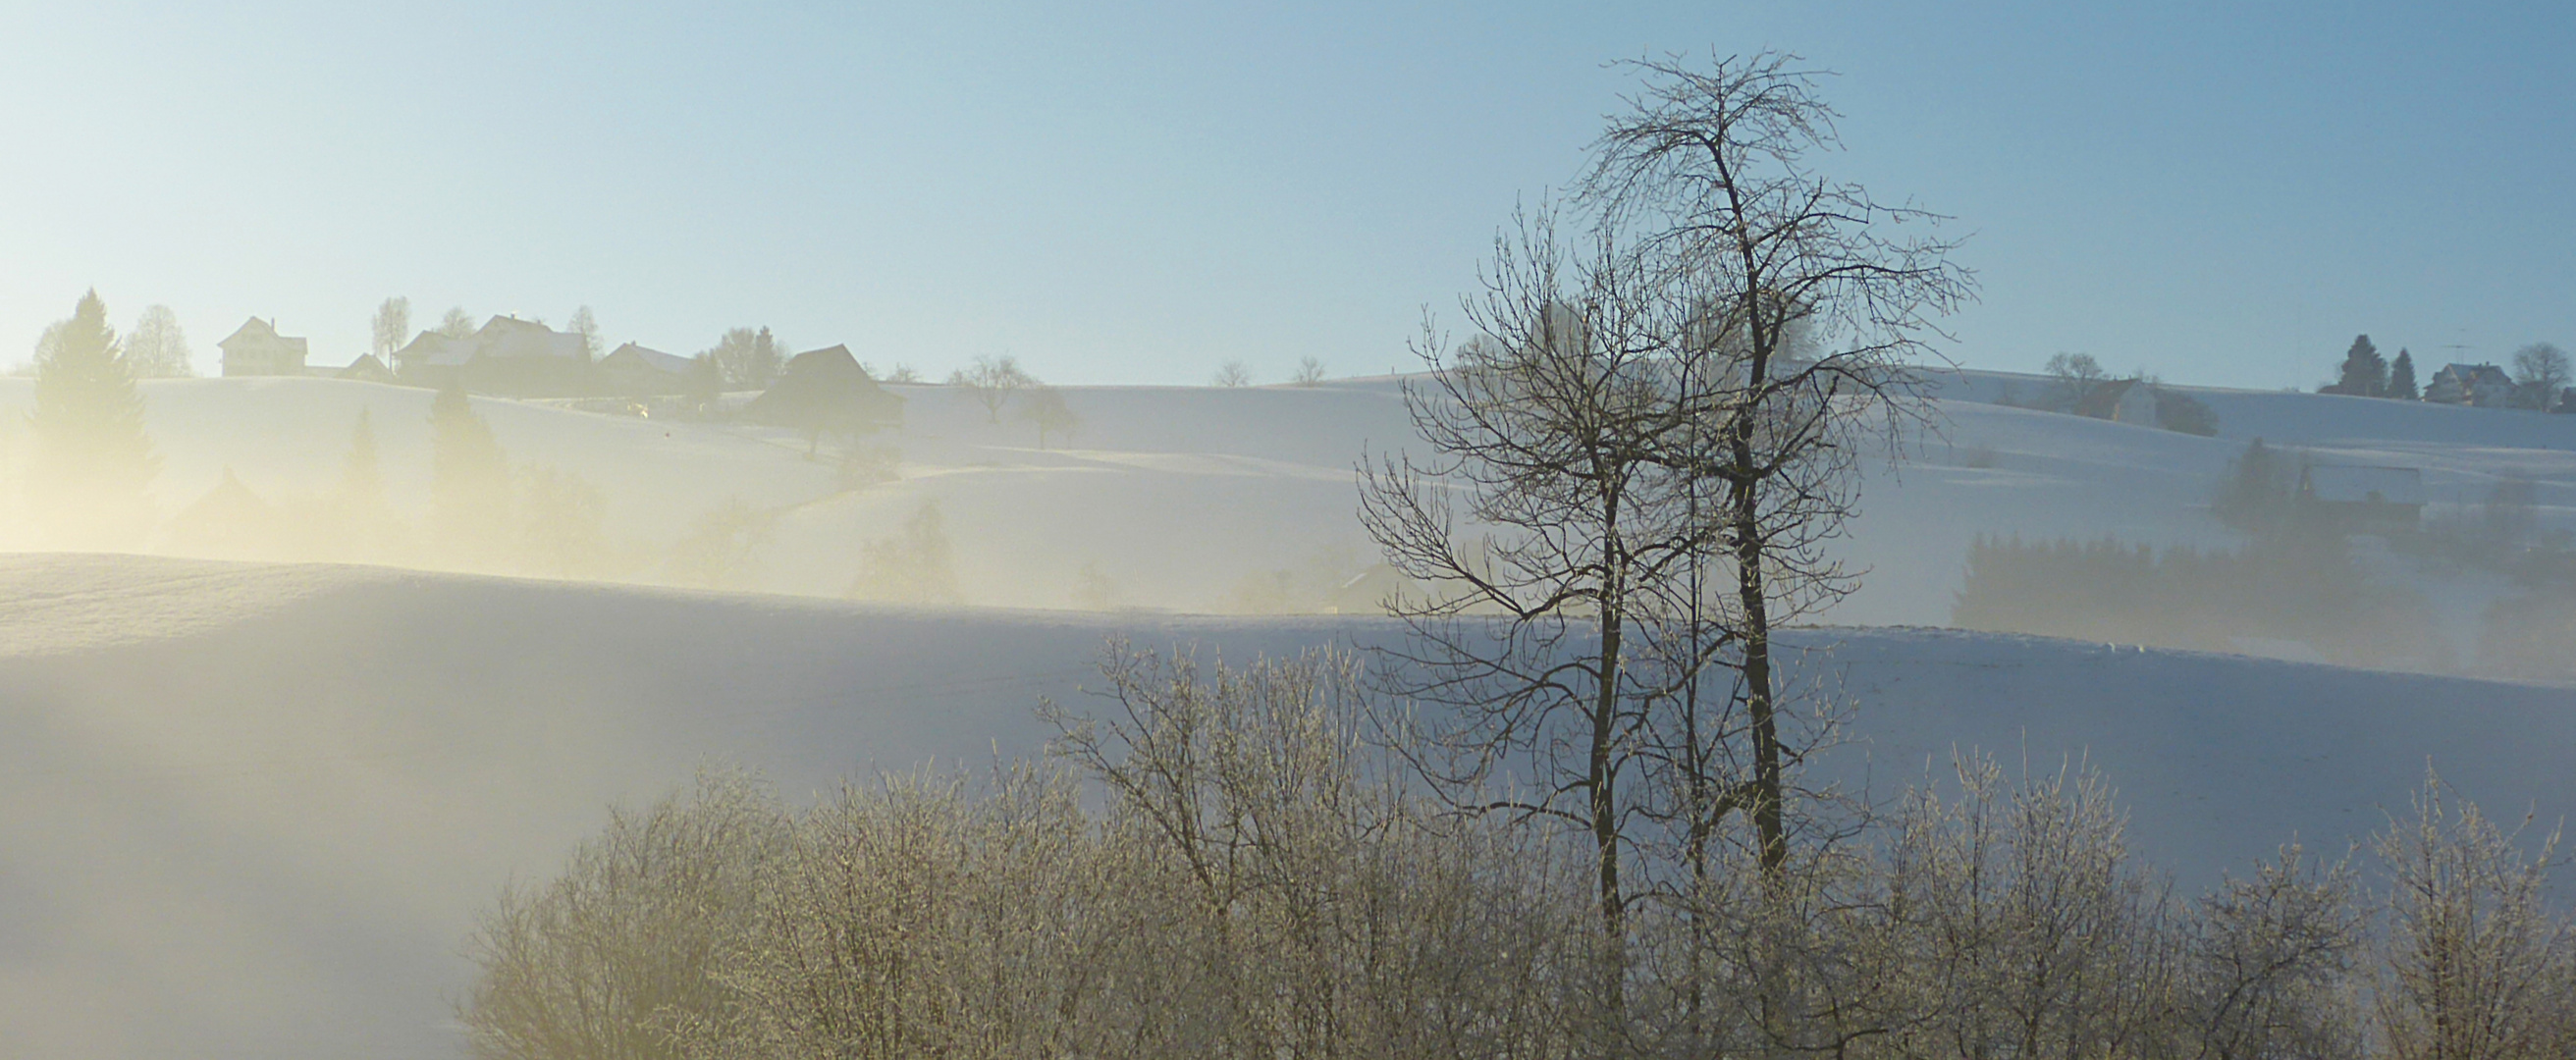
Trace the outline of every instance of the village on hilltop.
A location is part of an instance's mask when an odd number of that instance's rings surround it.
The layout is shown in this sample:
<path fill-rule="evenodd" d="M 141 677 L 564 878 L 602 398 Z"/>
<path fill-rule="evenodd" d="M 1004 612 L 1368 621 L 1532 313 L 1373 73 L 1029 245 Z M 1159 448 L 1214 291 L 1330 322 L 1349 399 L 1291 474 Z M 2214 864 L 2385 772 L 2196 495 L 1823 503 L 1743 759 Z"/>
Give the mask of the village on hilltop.
<path fill-rule="evenodd" d="M 467 335 L 426 329 L 384 358 L 368 352 L 345 366 L 310 365 L 306 338 L 281 335 L 273 319 L 252 317 L 219 343 L 223 377 L 308 377 L 463 390 L 471 393 L 514 398 L 612 398 L 609 410 L 649 414 L 651 406 L 638 399 L 675 398 L 703 413 L 733 383 L 749 382 L 761 392 L 737 411 L 739 419 L 817 433 L 860 433 L 901 422 L 903 398 L 884 390 L 843 344 L 795 353 L 771 377 L 729 381 L 710 357 L 682 357 L 629 342 L 594 358 L 590 336 L 507 315 L 496 315 Z"/>

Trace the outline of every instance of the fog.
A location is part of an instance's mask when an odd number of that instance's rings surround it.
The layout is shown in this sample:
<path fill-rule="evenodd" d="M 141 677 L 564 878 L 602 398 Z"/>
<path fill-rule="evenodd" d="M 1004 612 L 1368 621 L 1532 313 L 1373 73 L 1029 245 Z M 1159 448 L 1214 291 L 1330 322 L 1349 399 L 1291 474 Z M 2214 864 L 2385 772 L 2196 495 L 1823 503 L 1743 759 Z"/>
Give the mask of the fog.
<path fill-rule="evenodd" d="M 612 804 L 640 805 L 712 763 L 758 768 L 792 802 L 874 770 L 1037 754 L 1039 697 L 1076 703 L 1110 634 L 1242 660 L 1324 644 L 1397 644 L 1399 627 L 1362 616 L 1388 587 L 1353 523 L 1352 461 L 1407 439 L 1398 380 L 1337 380 L 1314 386 L 1066 388 L 1081 429 L 1047 448 L 955 387 L 904 385 L 901 425 L 823 441 L 711 415 L 641 415 L 572 400 L 473 398 L 522 492 L 541 466 L 595 488 L 597 526 L 569 579 L 506 536 L 476 560 L 441 554 L 432 535 L 430 390 L 332 379 L 193 379 L 142 384 L 144 427 L 160 458 L 144 552 L 75 552 L 29 500 L 12 510 L 5 611 L 10 766 L 0 996 L 21 1055 L 457 1055 L 452 1006 L 473 979 L 462 946 L 478 912 L 505 884 L 545 879 Z M 2412 460 L 2437 498 L 2479 498 L 2498 481 L 2532 482 L 2522 532 L 2563 525 L 2571 452 L 2546 446 L 2559 422 L 2532 414 L 2383 404 L 2328 396 L 2201 391 L 2223 428 L 2214 439 L 1993 403 L 2028 377 L 1945 376 L 1940 423 L 1903 466 L 1875 470 L 1847 556 L 1868 568 L 1861 590 L 1801 641 L 1825 652 L 1804 663 L 1850 705 L 1853 741 L 1823 766 L 1857 787 L 1891 792 L 1963 746 L 2104 767 L 2135 814 L 2137 845 L 2197 885 L 2293 836 L 2330 851 L 2378 826 L 2430 757 L 2469 792 L 2563 813 L 2568 687 L 2391 675 L 2104 643 L 1875 631 L 1861 626 L 1943 626 L 1966 601 L 1968 553 L 1979 537 L 2233 550 L 2253 541 L 2212 514 L 2211 500 L 2251 436 L 2312 459 Z M 2417 611 L 2408 636 L 2475 638 L 2494 603 L 2531 595 L 2509 573 L 2442 550 L 2442 513 L 2407 543 L 2356 535 L 2339 555 Z M 2489 670 L 2468 638 L 2442 656 L 2409 657 L 2290 628 L 2262 637 L 2178 645 L 2477 676 Z M 729 501 L 775 525 L 719 587 L 668 588 L 678 543 Z M 358 539 L 333 509 L 362 411 L 374 432 L 387 516 Z M 915 564 L 945 557 L 951 576 L 890 584 L 955 595 L 905 606 L 856 601 L 871 556 Z M 258 498 L 221 549 L 190 548 L 185 513 L 218 488 Z M 2083 637 L 2088 629 L 2026 591 L 1972 625 Z M 894 453 L 883 480 L 851 482 L 835 459 L 852 448 Z M 8 380 L 4 423 L 22 423 L 29 383 Z M 944 549 L 909 548 L 933 504 Z M 32 449 L 17 427 L 9 471 L 26 475 Z M 2119 629 L 2173 628 L 2112 607 Z M 2480 501 L 2436 500 L 2435 513 L 2483 511 Z M 1305 612 L 1309 617 L 1188 617 L 1225 612 Z"/>
<path fill-rule="evenodd" d="M 1827 73 L 1768 50 L 1628 61 L 1582 164 L 1511 211 L 1409 343 L 1314 351 L 1267 377 L 1231 352 L 1298 341 L 1210 342 L 1204 383 L 1124 382 L 1101 363 L 1000 348 L 925 375 L 871 336 L 732 327 L 705 351 L 680 334 L 614 344 L 587 304 L 564 323 L 380 302 L 366 350 L 253 315 L 192 358 L 178 311 L 91 289 L 0 380 L 0 1057 L 1352 1056 L 2555 1056 L 2576 1050 L 2576 913 L 2548 878 L 2576 783 L 2576 366 L 2545 341 L 2488 365 L 2376 348 L 2281 357 L 2326 386 L 2261 392 L 2108 369 L 2084 353 L 2037 359 L 1951 331 L 1987 289 L 1963 225 L 1842 142 Z"/>

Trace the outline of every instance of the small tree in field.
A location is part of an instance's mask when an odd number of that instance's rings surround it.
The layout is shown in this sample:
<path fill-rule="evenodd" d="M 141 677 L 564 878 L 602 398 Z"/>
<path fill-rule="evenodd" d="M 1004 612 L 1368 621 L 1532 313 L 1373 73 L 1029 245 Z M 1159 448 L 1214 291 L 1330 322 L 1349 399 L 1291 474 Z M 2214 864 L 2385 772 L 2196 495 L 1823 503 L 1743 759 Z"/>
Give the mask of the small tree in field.
<path fill-rule="evenodd" d="M 948 383 L 963 389 L 987 411 L 989 423 L 998 424 L 1000 411 L 1017 391 L 1038 385 L 1038 380 L 1020 368 L 1013 357 L 1006 355 L 998 358 L 977 358 L 969 368 L 952 373 Z"/>
<path fill-rule="evenodd" d="M 2535 343 L 2518 349 L 2512 357 L 2516 403 L 2522 407 L 2546 412 L 2554 407 L 2572 379 L 2570 356 L 2550 343 Z"/>
<path fill-rule="evenodd" d="M 134 327 L 125 338 L 122 359 L 129 375 L 134 378 L 188 377 L 194 374 L 187 341 L 173 310 L 162 304 L 146 308 L 138 317 Z"/>
<path fill-rule="evenodd" d="M 1251 385 L 1253 380 L 1249 367 L 1241 360 L 1229 360 L 1222 365 L 1213 377 L 1213 384 L 1220 387 L 1242 387 Z"/>
<path fill-rule="evenodd" d="M 1326 377 L 1325 365 L 1317 358 L 1310 355 L 1302 358 L 1291 378 L 1292 384 L 1303 387 L 1310 387 L 1320 384 Z"/>
<path fill-rule="evenodd" d="M 1049 435 L 1054 434 L 1062 438 L 1068 438 L 1081 427 L 1081 417 L 1070 409 L 1059 390 L 1053 387 L 1040 385 L 1031 391 L 1019 414 L 1021 418 L 1032 423 L 1037 428 L 1039 448 L 1044 449 Z"/>

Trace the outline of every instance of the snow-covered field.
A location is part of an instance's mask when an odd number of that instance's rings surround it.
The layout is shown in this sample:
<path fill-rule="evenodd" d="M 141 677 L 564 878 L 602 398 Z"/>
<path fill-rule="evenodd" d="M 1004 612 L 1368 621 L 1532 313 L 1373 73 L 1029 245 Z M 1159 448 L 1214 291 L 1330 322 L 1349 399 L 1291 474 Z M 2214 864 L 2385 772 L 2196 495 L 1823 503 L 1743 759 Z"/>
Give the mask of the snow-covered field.
<path fill-rule="evenodd" d="M 461 950 L 473 914 L 506 880 L 544 878 L 614 802 L 649 801 L 713 760 L 758 767 L 795 795 L 871 770 L 1031 753 L 1042 738 L 1030 710 L 1041 695 L 1070 701 L 1109 635 L 1231 657 L 1393 637 L 1385 621 L 1357 616 L 1204 617 L 1243 602 L 1236 586 L 1273 571 L 1328 585 L 1372 558 L 1353 518 L 1352 462 L 1410 440 L 1396 381 L 1367 378 L 1311 388 L 1066 388 L 1083 430 L 1053 449 L 1006 409 L 998 423 L 954 388 L 910 387 L 896 481 L 848 491 L 788 433 L 598 414 L 533 403 L 476 401 L 514 463 L 573 471 L 601 488 L 622 577 L 644 581 L 690 521 L 732 496 L 783 513 L 755 595 L 374 569 L 35 552 L 0 558 L 0 1056 L 453 1056 L 445 1008 L 467 980 Z M 2576 810 L 2576 690 L 1932 629 L 1947 618 L 1969 541 L 1980 532 L 2225 545 L 2230 538 L 2202 509 L 2213 481 L 2252 436 L 2331 459 L 2421 467 L 2437 508 L 2475 501 L 2507 475 L 2534 479 L 2543 522 L 2576 527 L 2576 419 L 2312 395 L 2190 390 L 2220 415 L 2220 437 L 2201 438 L 1994 404 L 2007 385 L 2034 394 L 2033 378 L 1972 372 L 1943 382 L 1944 429 L 1898 472 L 1874 471 L 1847 556 L 1870 572 L 1860 593 L 1799 638 L 1852 702 L 1854 741 L 1824 767 L 1885 793 L 1971 746 L 2041 769 L 2088 757 L 2121 787 L 2140 849 L 2193 888 L 2293 837 L 2334 853 L 2404 800 L 2428 760 L 2501 817 Z M 359 410 L 370 409 L 395 505 L 415 519 L 426 506 L 426 391 L 326 380 L 187 380 L 144 386 L 165 515 L 211 490 L 227 469 L 271 500 L 323 490 L 339 472 Z M 839 602 L 867 540 L 891 533 L 927 499 L 944 511 L 968 609 L 910 609 Z M 0 380 L 0 471 L 25 461 L 25 380 Z M 1097 571 L 1119 611 L 1071 611 L 1084 567 Z M 21 513 L 0 498 L 0 547 L 43 548 Z M 2466 585 L 2451 606 L 2474 617 L 2483 587 Z"/>
<path fill-rule="evenodd" d="M 1353 617 L 1221 618 L 991 610 L 915 610 L 811 600 L 318 566 L 258 566 L 112 556 L 23 556 L 0 561 L 0 1018 L 10 1056 L 454 1056 L 446 1006 L 469 977 L 461 949 L 473 915 L 505 880 L 544 878 L 612 802 L 638 803 L 675 788 L 710 759 L 757 767 L 795 796 L 869 770 L 1031 753 L 1043 739 L 1030 710 L 1040 695 L 1074 702 L 1105 636 L 1232 657 L 1392 636 L 1385 621 Z M 2334 853 L 2402 802 L 2428 760 L 2504 817 L 2530 806 L 2550 821 L 2576 807 L 2566 762 L 2576 743 L 2576 696 L 2563 689 L 1927 629 L 1833 629 L 1798 634 L 1853 702 L 1853 735 L 1824 768 L 1887 793 L 1968 747 L 2044 770 L 2083 757 L 2109 771 L 2134 811 L 2137 846 L 2193 888 L 2293 837 Z"/>

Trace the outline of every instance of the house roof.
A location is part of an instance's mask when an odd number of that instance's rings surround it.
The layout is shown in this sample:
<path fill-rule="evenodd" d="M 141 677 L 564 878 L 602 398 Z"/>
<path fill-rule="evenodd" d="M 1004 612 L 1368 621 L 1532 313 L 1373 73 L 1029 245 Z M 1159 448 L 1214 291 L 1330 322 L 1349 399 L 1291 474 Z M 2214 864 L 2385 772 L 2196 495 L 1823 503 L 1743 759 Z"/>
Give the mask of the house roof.
<path fill-rule="evenodd" d="M 553 357 L 581 360 L 587 358 L 588 346 L 580 334 L 556 331 L 543 324 L 507 316 L 494 316 L 475 334 L 475 341 L 484 355 L 499 358 L 534 357 Z"/>
<path fill-rule="evenodd" d="M 904 398 L 880 388 L 843 345 L 837 345 L 798 354 L 790 359 L 776 382 L 742 408 L 742 418 L 751 421 L 803 428 L 857 427 L 899 421 Z"/>
<path fill-rule="evenodd" d="M 473 337 L 457 338 L 433 331 L 423 331 L 396 353 L 397 360 L 407 365 L 421 365 L 437 367 L 457 367 L 471 361 L 480 348 L 478 341 Z"/>
<path fill-rule="evenodd" d="M 287 337 L 277 334 L 273 321 L 251 317 L 233 333 L 216 344 L 228 352 L 237 344 L 248 346 L 263 346 L 271 344 L 279 344 L 299 354 L 306 350 L 307 340 L 301 337 Z"/>
<path fill-rule="evenodd" d="M 2332 503 L 2378 503 L 2420 506 L 2428 501 L 2420 469 L 2408 467 L 2314 464 L 2302 471 L 2301 493 L 2315 500 Z"/>
<path fill-rule="evenodd" d="M 2507 385 L 2511 384 L 2510 376 L 2495 364 L 2476 364 L 2452 363 L 2445 366 L 2439 374 L 2447 373 L 2464 383 L 2489 383 Z"/>
<path fill-rule="evenodd" d="M 629 341 L 601 359 L 600 363 L 603 368 L 613 368 L 635 366 L 675 375 L 685 375 L 692 363 L 692 359 L 641 346 Z"/>
<path fill-rule="evenodd" d="M 394 372 L 380 359 L 371 353 L 361 356 L 347 366 L 331 370 L 333 378 L 346 379 L 375 379 L 390 380 L 394 378 Z"/>

